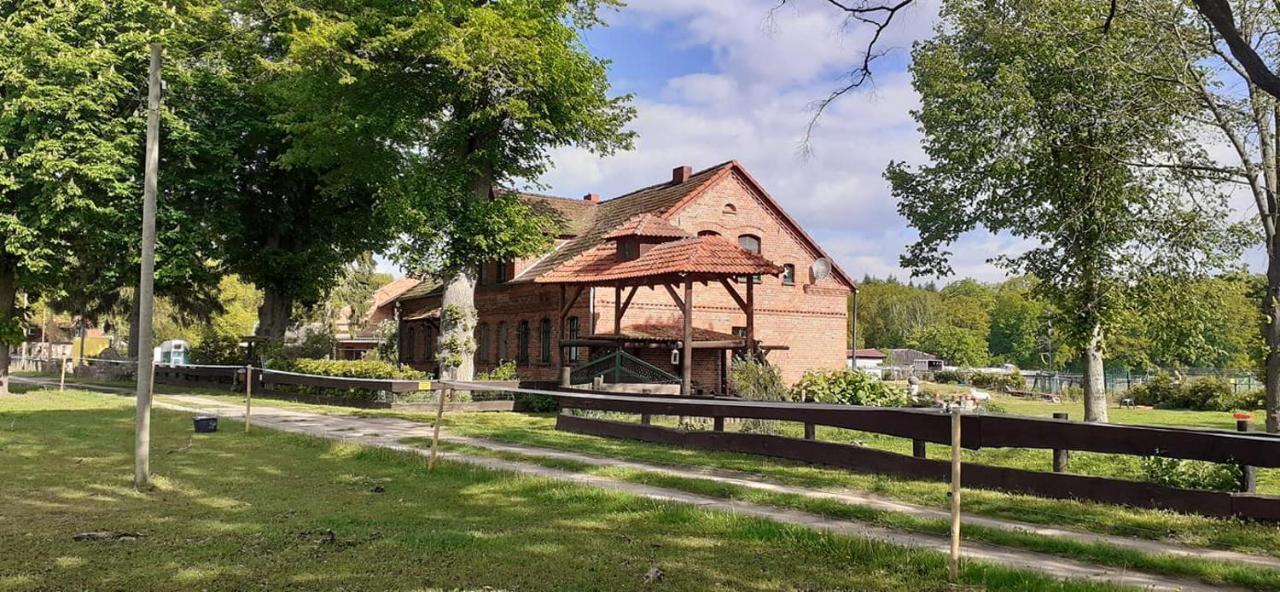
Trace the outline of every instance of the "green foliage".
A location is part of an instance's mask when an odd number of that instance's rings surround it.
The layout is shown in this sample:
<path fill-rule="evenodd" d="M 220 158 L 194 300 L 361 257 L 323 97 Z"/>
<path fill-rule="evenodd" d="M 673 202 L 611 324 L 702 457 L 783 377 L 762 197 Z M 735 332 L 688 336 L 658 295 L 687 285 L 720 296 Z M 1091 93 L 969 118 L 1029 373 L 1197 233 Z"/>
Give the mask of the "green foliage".
<path fill-rule="evenodd" d="M 193 344 L 190 353 L 192 363 L 199 364 L 224 365 L 237 365 L 244 364 L 246 360 L 246 351 L 240 347 L 241 339 L 236 337 L 208 332 L 197 344 Z"/>
<path fill-rule="evenodd" d="M 937 293 L 902 284 L 891 278 L 887 280 L 873 280 L 869 278 L 859 285 L 857 317 L 859 338 L 864 342 L 860 346 L 890 349 L 906 347 L 910 336 L 917 328 L 931 324 L 938 320 L 941 299 Z M 850 319 L 854 318 L 852 295 L 850 301 Z"/>
<path fill-rule="evenodd" d="M 1164 50 L 1175 31 L 1127 12 L 1135 8 L 1125 4 L 1108 33 L 1097 24 L 1107 20 L 1109 6 L 1061 0 L 1009 0 L 996 7 L 978 0 L 948 0 L 934 38 L 915 45 L 911 70 L 923 106 L 914 114 L 923 131 L 928 164 L 917 168 L 893 162 L 886 173 L 900 210 L 921 235 L 903 257 L 904 267 L 932 275 L 951 273 L 949 244 L 975 228 L 1010 234 L 1033 246 L 1023 252 L 998 254 L 992 260 L 1012 272 L 1037 276 L 1036 290 L 1058 309 L 1065 342 L 1081 349 L 1101 327 L 1103 339 L 1128 302 L 1127 287 L 1151 276 L 1191 277 L 1235 258 L 1241 244 L 1223 213 L 1230 211 L 1225 195 L 1174 168 L 1139 166 L 1139 162 L 1202 162 L 1184 116 L 1199 109 L 1195 98 L 1167 80 L 1179 78 L 1183 66 L 1166 59 Z"/>
<path fill-rule="evenodd" d="M 371 356 L 375 359 L 387 362 L 395 363 L 399 361 L 399 345 L 400 341 L 399 324 L 396 320 L 389 319 L 383 321 L 376 327 L 375 334 L 378 341 L 377 345 L 366 357 Z"/>
<path fill-rule="evenodd" d="M 1237 395 L 1231 382 L 1219 376 L 1206 376 L 1177 381 L 1167 373 L 1161 372 L 1143 383 L 1130 388 L 1126 396 L 1133 399 L 1138 404 L 1167 409 L 1183 409 L 1207 411 L 1218 411 L 1249 410 L 1262 408 L 1260 399 L 1261 395 L 1258 391 L 1242 393 Z"/>
<path fill-rule="evenodd" d="M 332 360 L 299 358 L 282 362 L 276 369 L 298 373 L 325 376 L 351 378 L 419 380 L 426 378 L 426 373 L 409 368 L 403 368 L 388 362 L 372 360 Z"/>
<path fill-rule="evenodd" d="M 906 392 L 889 386 L 860 371 L 847 369 L 837 370 L 808 370 L 792 388 L 792 397 L 797 400 L 839 404 L 888 407 L 903 407 L 909 404 L 909 397 Z"/>
<path fill-rule="evenodd" d="M 518 380 L 519 378 L 516 364 L 514 361 L 508 360 L 497 366 L 492 370 L 485 372 L 477 373 L 476 380 L 505 381 Z"/>
<path fill-rule="evenodd" d="M 1016 369 L 1007 374 L 991 372 L 973 372 L 962 370 L 943 370 L 934 373 L 934 381 L 947 384 L 964 384 L 980 388 L 1005 391 L 1013 389 L 1021 390 L 1027 388 L 1026 378 Z"/>
<path fill-rule="evenodd" d="M 777 368 L 764 361 L 746 360 L 738 360 L 733 363 L 730 380 L 734 393 L 745 400 L 766 401 L 783 401 L 788 399 L 788 391 Z"/>
<path fill-rule="evenodd" d="M 950 364 L 961 366 L 985 366 L 988 360 L 986 339 L 975 330 L 947 325 L 936 324 L 916 328 L 912 333 L 907 346 L 937 355 Z"/>
<path fill-rule="evenodd" d="M 1240 476 L 1239 466 L 1200 461 L 1175 459 L 1155 456 L 1142 458 L 1141 467 L 1145 480 L 1164 486 L 1177 488 L 1222 491 L 1235 491 L 1238 487 Z"/>
<path fill-rule="evenodd" d="M 735 394 L 747 400 L 768 401 L 782 401 L 788 399 L 788 391 L 777 368 L 762 360 L 735 360 L 731 369 L 730 383 Z M 747 419 L 742 421 L 742 431 L 750 433 L 771 434 L 781 434 L 780 422 L 769 420 Z"/>

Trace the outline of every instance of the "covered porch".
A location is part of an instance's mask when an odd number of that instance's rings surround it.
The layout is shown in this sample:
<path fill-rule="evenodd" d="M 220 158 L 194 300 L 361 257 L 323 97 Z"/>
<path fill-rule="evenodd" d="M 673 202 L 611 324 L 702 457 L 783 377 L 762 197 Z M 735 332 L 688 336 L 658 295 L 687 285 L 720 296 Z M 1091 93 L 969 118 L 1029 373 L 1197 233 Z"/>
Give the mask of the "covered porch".
<path fill-rule="evenodd" d="M 755 336 L 755 278 L 761 275 L 778 275 L 781 267 L 718 236 L 692 236 L 653 215 L 632 220 L 607 237 L 613 244 L 606 243 L 584 253 L 557 272 L 541 277 L 538 282 L 560 284 L 560 327 L 587 288 L 613 289 L 614 293 L 613 331 L 599 331 L 586 338 L 560 341 L 560 348 L 585 347 L 607 352 L 664 352 L 679 369 L 680 394 L 694 395 L 694 365 L 707 360 L 719 359 L 720 387 L 727 383 L 728 358 L 735 350 L 756 356 L 763 348 Z M 745 315 L 744 334 L 734 335 L 695 327 L 694 284 L 721 286 Z M 641 287 L 665 292 L 680 313 L 682 322 L 678 325 L 626 325 L 623 319 Z M 695 351 L 716 353 L 713 359 L 706 354 L 695 355 Z"/>

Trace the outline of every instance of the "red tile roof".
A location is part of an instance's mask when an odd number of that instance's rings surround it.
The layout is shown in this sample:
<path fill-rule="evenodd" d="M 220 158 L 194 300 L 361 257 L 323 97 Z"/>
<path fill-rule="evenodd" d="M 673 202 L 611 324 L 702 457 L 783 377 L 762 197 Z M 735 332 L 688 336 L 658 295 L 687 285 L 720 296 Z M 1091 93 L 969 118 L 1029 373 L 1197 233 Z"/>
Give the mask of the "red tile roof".
<path fill-rule="evenodd" d="M 621 338 L 636 341 L 679 341 L 683 339 L 683 327 L 678 325 L 660 324 L 637 324 L 623 327 Z M 745 338 L 704 328 L 692 327 L 692 333 L 693 341 L 723 341 L 736 340 L 745 342 Z M 588 339 L 605 339 L 618 340 L 619 336 L 613 333 L 591 335 Z"/>
<path fill-rule="evenodd" d="M 719 236 L 699 236 L 655 245 L 637 259 L 622 261 L 617 258 L 617 249 L 611 244 L 599 245 L 534 280 L 541 283 L 582 283 L 591 284 L 674 275 L 728 277 L 757 274 L 777 275 L 783 269 L 759 255 L 749 252 Z"/>
<path fill-rule="evenodd" d="M 863 349 L 851 350 L 849 353 L 849 357 L 853 357 L 865 359 L 882 359 L 887 357 L 885 354 L 876 349 L 870 348 L 865 348 Z"/>
<path fill-rule="evenodd" d="M 713 180 L 730 173 L 735 164 L 732 160 L 694 173 L 683 183 L 668 181 L 640 189 L 599 203 L 595 208 L 590 224 L 581 234 L 521 273 L 514 281 L 533 281 L 564 263 L 600 244 L 606 235 L 628 220 L 640 214 L 653 214 L 661 217 L 677 205 L 696 195 Z"/>
<path fill-rule="evenodd" d="M 689 238 L 691 234 L 652 214 L 648 213 L 635 216 L 628 220 L 604 237 L 607 240 L 617 239 L 629 236 L 664 238 Z"/>

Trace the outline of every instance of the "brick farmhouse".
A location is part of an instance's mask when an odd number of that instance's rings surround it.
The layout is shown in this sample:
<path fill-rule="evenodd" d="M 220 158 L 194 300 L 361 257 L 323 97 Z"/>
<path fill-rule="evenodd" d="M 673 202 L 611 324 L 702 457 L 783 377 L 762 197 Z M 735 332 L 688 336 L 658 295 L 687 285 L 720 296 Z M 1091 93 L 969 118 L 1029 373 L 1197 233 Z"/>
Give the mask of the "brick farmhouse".
<path fill-rule="evenodd" d="M 753 280 L 754 343 L 790 384 L 810 369 L 842 368 L 847 362 L 847 298 L 855 284 L 738 162 L 730 161 L 695 173 L 688 166 L 675 168 L 670 180 L 603 201 L 594 193 L 579 200 L 523 193 L 518 196 L 535 209 L 558 220 L 562 229 L 554 249 L 543 257 L 489 264 L 477 276 L 476 371 L 490 370 L 505 360 L 516 360 L 522 380 L 551 382 L 559 380 L 562 366 L 578 367 L 601 352 L 598 339 L 612 339 L 620 349 L 674 377 L 684 368 L 679 353 L 684 320 L 678 291 L 663 285 L 644 285 L 645 277 L 632 277 L 627 289 L 600 278 L 631 277 L 608 266 L 662 268 L 691 278 L 693 343 L 709 347 L 691 350 L 693 391 L 707 393 L 726 392 L 726 376 L 734 354 L 745 350 L 747 326 L 742 287 Z M 395 305 L 400 323 L 400 361 L 418 369 L 434 371 L 441 297 L 439 283 L 424 281 L 398 296 Z M 746 268 L 731 263 L 752 263 L 776 275 L 727 276 Z M 708 281 L 708 273 L 720 273 L 728 281 Z M 621 323 L 614 322 L 619 307 L 623 311 Z"/>

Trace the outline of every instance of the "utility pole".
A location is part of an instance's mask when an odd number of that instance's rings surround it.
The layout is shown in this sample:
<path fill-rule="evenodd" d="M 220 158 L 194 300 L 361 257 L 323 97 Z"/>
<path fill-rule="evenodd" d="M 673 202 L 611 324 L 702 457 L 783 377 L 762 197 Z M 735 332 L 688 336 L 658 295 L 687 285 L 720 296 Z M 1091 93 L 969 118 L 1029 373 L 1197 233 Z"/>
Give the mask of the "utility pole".
<path fill-rule="evenodd" d="M 141 265 L 138 306 L 138 362 L 137 369 L 134 485 L 137 490 L 149 486 L 150 427 L 153 379 L 153 351 L 151 344 L 153 333 L 153 292 L 158 174 L 161 95 L 161 70 L 162 48 L 161 43 L 151 43 L 150 51 L 147 133 L 146 138 L 143 219 L 141 250 Z"/>

